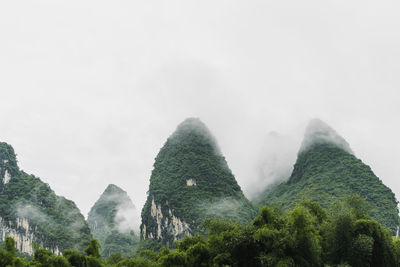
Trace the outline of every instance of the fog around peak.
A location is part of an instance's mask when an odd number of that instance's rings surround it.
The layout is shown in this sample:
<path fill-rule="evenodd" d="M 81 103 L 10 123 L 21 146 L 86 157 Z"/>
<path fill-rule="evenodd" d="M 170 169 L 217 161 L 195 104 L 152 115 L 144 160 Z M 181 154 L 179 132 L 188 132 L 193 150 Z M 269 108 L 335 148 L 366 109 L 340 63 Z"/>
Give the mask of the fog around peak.
<path fill-rule="evenodd" d="M 124 233 L 129 233 L 130 231 L 139 232 L 140 220 L 139 212 L 126 192 L 121 188 L 111 183 L 96 202 L 95 205 L 90 212 L 90 221 L 96 221 L 101 222 L 101 224 L 105 225 L 109 222 L 103 221 L 108 219 L 103 216 L 104 215 L 98 213 L 101 208 L 105 205 L 109 205 L 113 206 L 116 210 L 114 220 L 114 226 L 119 232 Z M 100 204 L 102 206 L 96 206 Z"/>
<path fill-rule="evenodd" d="M 352 150 L 346 140 L 342 137 L 333 129 L 326 123 L 319 119 L 314 119 L 309 122 L 305 132 L 304 137 L 299 153 L 302 153 L 306 151 L 314 145 L 327 143 L 335 145 L 349 153 L 353 154 Z"/>
<path fill-rule="evenodd" d="M 218 144 L 218 142 L 206 125 L 199 119 L 201 118 L 186 118 L 185 120 L 178 125 L 175 131 L 168 139 L 174 142 L 178 142 L 183 138 L 191 134 L 194 134 L 202 136 L 205 140 L 207 142 L 214 148 L 215 153 L 220 155 L 222 154 Z"/>

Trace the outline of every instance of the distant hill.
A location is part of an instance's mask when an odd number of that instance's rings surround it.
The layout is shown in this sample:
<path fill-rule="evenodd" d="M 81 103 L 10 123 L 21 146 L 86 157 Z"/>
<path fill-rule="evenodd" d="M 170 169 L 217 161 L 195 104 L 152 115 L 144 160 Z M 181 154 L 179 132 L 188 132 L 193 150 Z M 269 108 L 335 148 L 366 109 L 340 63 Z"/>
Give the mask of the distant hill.
<path fill-rule="evenodd" d="M 301 147 L 292 173 L 288 181 L 269 189 L 260 202 L 262 205 L 274 203 L 279 205 L 287 209 L 292 208 L 303 200 L 309 200 L 317 201 L 325 207 L 329 206 L 337 200 L 342 200 L 352 194 L 358 194 L 365 199 L 368 206 L 370 215 L 379 222 L 394 231 L 399 223 L 399 219 L 397 205 L 397 201 L 393 192 L 386 186 L 382 182 L 373 172 L 370 167 L 365 164 L 354 155 L 348 143 L 331 128 L 327 124 L 317 119 L 310 122 L 306 130 L 305 136 Z"/>
<path fill-rule="evenodd" d="M 139 237 L 135 235 L 132 220 L 136 212 L 136 209 L 126 192 L 117 186 L 110 183 L 91 209 L 88 215 L 88 222 L 94 238 L 98 239 L 102 248 L 102 252 L 103 256 L 107 257 L 114 253 L 119 252 L 123 254 L 127 254 L 131 253 L 139 241 Z"/>
<path fill-rule="evenodd" d="M 251 203 L 246 199 L 220 151 L 214 137 L 203 123 L 199 119 L 191 118 L 181 123 L 176 130 L 168 139 L 156 157 L 151 177 L 147 200 L 142 210 L 141 239 L 152 238 L 167 243 L 180 239 L 185 235 L 192 235 L 201 230 L 201 224 L 206 217 L 222 217 L 245 223 L 254 218 L 257 212 Z"/>
<path fill-rule="evenodd" d="M 15 239 L 18 250 L 23 253 L 33 254 L 32 242 L 38 243 L 42 246 L 51 250 L 56 253 L 60 253 L 63 249 L 72 248 L 81 250 L 88 245 L 91 238 L 90 230 L 83 216 L 73 202 L 63 197 L 57 196 L 48 185 L 33 175 L 29 175 L 19 169 L 14 151 L 12 147 L 5 143 L 0 143 L 0 238 L 3 242 L 8 235 Z"/>

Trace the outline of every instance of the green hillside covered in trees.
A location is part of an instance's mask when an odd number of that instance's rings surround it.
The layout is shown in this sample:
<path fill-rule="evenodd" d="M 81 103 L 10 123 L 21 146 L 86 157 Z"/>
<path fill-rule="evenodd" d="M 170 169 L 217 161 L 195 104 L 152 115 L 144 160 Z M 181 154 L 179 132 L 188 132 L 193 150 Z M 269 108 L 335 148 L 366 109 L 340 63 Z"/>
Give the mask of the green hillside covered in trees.
<path fill-rule="evenodd" d="M 131 220 L 135 214 L 135 207 L 126 192 L 117 186 L 112 184 L 110 184 L 96 202 L 89 212 L 87 220 L 94 238 L 98 240 L 102 248 L 101 252 L 103 256 L 108 256 L 116 252 L 124 254 L 130 253 L 139 242 L 139 237 L 134 232 Z"/>
<path fill-rule="evenodd" d="M 225 159 L 222 155 L 214 138 L 204 124 L 198 119 L 191 118 L 186 120 L 178 126 L 176 131 L 170 136 L 155 159 L 154 168 L 151 175 L 147 200 L 142 211 L 142 223 L 141 230 L 142 238 L 152 238 L 171 243 L 175 240 L 181 238 L 186 234 L 193 234 L 199 231 L 203 220 L 208 217 L 220 217 L 227 218 L 244 223 L 248 222 L 255 217 L 256 211 L 252 204 L 246 199 L 241 190 Z"/>
<path fill-rule="evenodd" d="M 0 143 L 0 175 L 3 179 L 0 183 L 0 214 L 2 225 L 3 236 L 6 235 L 6 230 L 9 229 L 16 231 L 21 240 L 29 239 L 55 251 L 57 250 L 61 251 L 68 248 L 74 248 L 82 251 L 89 244 L 91 237 L 90 230 L 83 216 L 73 202 L 55 194 L 48 185 L 33 175 L 29 175 L 19 169 L 17 162 L 15 153 L 12 147 L 5 143 Z M 24 223 L 21 226 L 21 218 L 27 219 L 29 226 Z"/>
<path fill-rule="evenodd" d="M 336 203 L 328 211 L 315 202 L 304 202 L 288 212 L 275 207 L 262 207 L 257 217 L 252 221 L 245 225 L 222 219 L 208 219 L 203 223 L 207 230 L 205 234 L 197 234 L 191 237 L 186 237 L 175 243 L 175 248 L 162 247 L 160 251 L 136 250 L 129 256 L 123 257 L 120 253 L 116 253 L 107 258 L 100 257 L 101 247 L 97 241 L 93 239 L 83 254 L 74 250 L 65 250 L 62 255 L 56 255 L 46 249 L 36 248 L 34 255 L 30 259 L 18 257 L 12 239 L 8 238 L 0 252 L 0 266 L 68 267 L 72 266 L 81 267 L 134 267 L 138 266 L 143 267 L 160 266 L 164 267 L 179 266 L 183 267 L 202 266 L 250 266 L 254 267 L 269 266 L 291 267 L 332 266 L 375 267 L 386 266 L 395 267 L 400 265 L 400 240 L 392 237 L 389 229 L 383 227 L 369 216 L 361 197 L 354 195 L 349 197 L 344 201 Z"/>
<path fill-rule="evenodd" d="M 365 164 L 354 155 L 347 143 L 344 139 L 337 135 L 335 131 L 322 122 L 317 120 L 310 123 L 306 132 L 305 137 L 292 173 L 288 181 L 284 182 L 269 190 L 261 201 L 262 205 L 274 203 L 284 208 L 292 208 L 302 201 L 307 200 L 316 201 L 326 208 L 330 206 L 335 201 L 344 199 L 350 195 L 357 194 L 365 198 L 371 216 L 383 225 L 389 228 L 394 232 L 399 224 L 399 219 L 397 205 L 397 201 L 394 194 L 391 189 L 384 185 L 380 179 L 374 174 L 370 167 Z"/>

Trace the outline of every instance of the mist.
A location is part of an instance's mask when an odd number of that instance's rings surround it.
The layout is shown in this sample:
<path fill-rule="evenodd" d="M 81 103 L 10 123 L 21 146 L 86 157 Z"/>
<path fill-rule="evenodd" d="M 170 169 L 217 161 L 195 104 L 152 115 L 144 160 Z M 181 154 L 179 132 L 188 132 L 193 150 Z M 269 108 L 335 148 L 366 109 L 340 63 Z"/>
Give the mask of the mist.
<path fill-rule="evenodd" d="M 398 1 L 205 1 L 157 1 L 147 2 L 125 1 L 1 1 L 0 6 L 0 140 L 11 144 L 18 155 L 19 166 L 28 173 L 33 173 L 51 186 L 56 193 L 74 201 L 85 216 L 108 184 L 116 183 L 126 190 L 139 212 L 144 204 L 155 157 L 168 137 L 186 117 L 199 117 L 210 129 L 244 193 L 249 197 L 257 194 L 257 189 L 287 174 L 300 147 L 307 123 L 313 118 L 319 117 L 338 132 L 350 145 L 354 154 L 370 166 L 380 179 L 400 197 L 399 165 L 400 151 L 400 127 L 397 122 L 400 112 L 399 74 L 400 70 L 400 22 Z M 272 141 L 268 144 L 268 134 L 271 130 L 294 139 L 280 148 Z"/>
<path fill-rule="evenodd" d="M 292 135 L 294 136 L 285 135 L 275 132 L 270 132 L 265 138 L 260 145 L 260 148 L 255 155 L 252 167 L 254 171 L 254 177 L 253 184 L 248 184 L 247 193 L 248 197 L 252 200 L 256 200 L 262 197 L 266 189 L 270 186 L 285 182 L 290 176 L 297 157 L 299 139 L 301 140 L 300 136 Z"/>
<path fill-rule="evenodd" d="M 110 184 L 96 203 L 96 207 L 90 211 L 90 220 L 88 220 L 89 224 L 93 224 L 91 227 L 95 229 L 98 228 L 105 229 L 105 232 L 110 233 L 114 230 L 128 234 L 132 231 L 138 234 L 141 221 L 139 212 L 128 195 L 117 186 L 113 184 Z M 111 207 L 106 215 L 103 210 L 105 206 Z M 109 222 L 108 216 L 114 216 L 112 222 Z M 113 223 L 110 226 L 109 223 Z"/>
<path fill-rule="evenodd" d="M 341 136 L 337 134 L 335 130 L 333 129 L 320 119 L 312 119 L 307 126 L 299 153 L 302 153 L 306 151 L 316 144 L 327 143 L 331 143 L 349 153 L 353 153 L 348 143 Z"/>
<path fill-rule="evenodd" d="M 115 220 L 116 226 L 119 232 L 124 233 L 129 233 L 130 231 L 134 231 L 135 233 L 139 235 L 140 231 L 139 229 L 140 227 L 141 220 L 140 215 L 136 207 L 125 203 L 123 203 L 117 207 L 117 211 L 116 213 Z"/>

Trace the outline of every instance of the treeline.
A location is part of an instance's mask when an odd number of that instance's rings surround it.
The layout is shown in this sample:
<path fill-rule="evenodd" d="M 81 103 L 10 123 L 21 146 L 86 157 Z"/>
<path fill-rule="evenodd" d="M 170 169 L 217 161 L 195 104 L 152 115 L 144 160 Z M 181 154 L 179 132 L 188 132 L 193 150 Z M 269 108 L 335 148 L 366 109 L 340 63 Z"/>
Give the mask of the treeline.
<path fill-rule="evenodd" d="M 209 219 L 204 222 L 204 226 L 207 230 L 207 234 L 187 237 L 176 243 L 174 248 L 163 247 L 157 251 L 146 249 L 146 240 L 130 256 L 123 256 L 118 252 L 107 258 L 101 257 L 99 243 L 94 239 L 83 253 L 73 250 L 64 250 L 62 255 L 56 255 L 49 251 L 39 247 L 35 248 L 34 255 L 30 258 L 18 257 L 13 238 L 8 237 L 5 241 L 4 248 L 0 249 L 0 266 L 71 267 L 89 267 L 124 266 L 128 267 L 169 266 L 309 266 L 400 266 L 400 241 L 392 236 L 392 232 L 382 226 L 368 215 L 368 210 L 364 201 L 359 196 L 351 196 L 345 201 L 336 203 L 328 210 L 323 209 L 318 203 L 307 201 L 287 212 L 273 206 L 262 207 L 258 216 L 251 223 L 244 225 L 224 220 Z"/>

